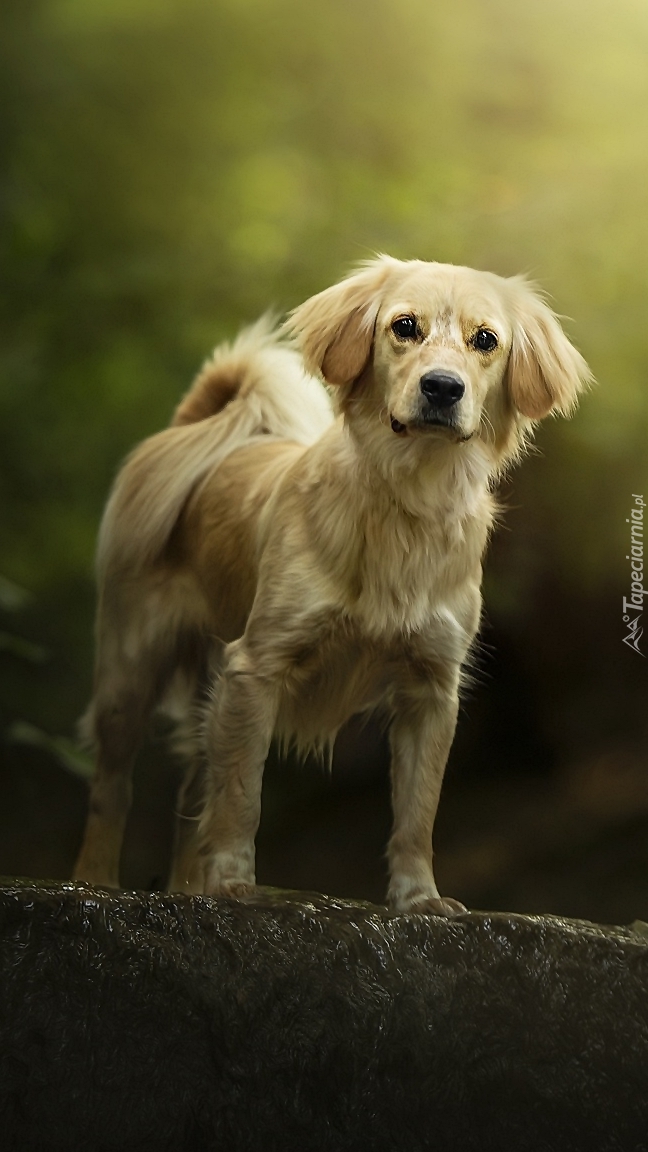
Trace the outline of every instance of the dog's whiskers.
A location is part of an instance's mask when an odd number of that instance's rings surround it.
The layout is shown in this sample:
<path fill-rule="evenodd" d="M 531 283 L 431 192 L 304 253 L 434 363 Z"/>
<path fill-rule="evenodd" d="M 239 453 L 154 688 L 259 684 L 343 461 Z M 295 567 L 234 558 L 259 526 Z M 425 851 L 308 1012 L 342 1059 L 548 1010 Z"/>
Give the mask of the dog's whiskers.
<path fill-rule="evenodd" d="M 485 410 L 483 410 L 480 419 L 480 424 L 484 426 L 487 441 L 489 441 L 494 444 L 496 439 L 496 435 L 494 427 L 490 418 Z"/>

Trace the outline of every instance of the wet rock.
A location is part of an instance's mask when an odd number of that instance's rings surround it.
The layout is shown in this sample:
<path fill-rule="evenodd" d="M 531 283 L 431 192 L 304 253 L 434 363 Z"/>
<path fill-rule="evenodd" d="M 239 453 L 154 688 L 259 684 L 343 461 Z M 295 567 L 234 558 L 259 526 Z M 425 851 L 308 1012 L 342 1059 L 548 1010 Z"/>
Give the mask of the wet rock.
<path fill-rule="evenodd" d="M 0 1144 L 3 1149 L 168 1152 L 362 1152 L 437 1152 L 638 1150 L 648 1148 L 648 937 L 639 931 L 547 917 L 469 913 L 452 920 L 426 916 L 392 916 L 379 907 L 307 894 L 266 891 L 250 902 L 101 890 L 75 884 L 40 884 L 10 881 L 0 888 Z"/>

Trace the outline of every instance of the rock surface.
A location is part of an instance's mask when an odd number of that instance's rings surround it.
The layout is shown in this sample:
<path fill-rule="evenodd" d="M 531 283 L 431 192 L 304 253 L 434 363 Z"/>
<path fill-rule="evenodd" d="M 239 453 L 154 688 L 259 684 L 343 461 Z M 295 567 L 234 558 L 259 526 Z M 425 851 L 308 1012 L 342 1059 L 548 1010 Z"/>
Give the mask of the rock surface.
<path fill-rule="evenodd" d="M 391 916 L 384 908 L 310 894 L 265 891 L 249 902 L 94 889 L 78 884 L 39 884 L 25 880 L 0 886 L 0 1145 L 5 1151 L 234 1152 L 418 1152 L 501 1152 L 606 1152 L 648 1149 L 648 937 L 638 928 L 607 928 L 549 917 L 469 913 L 450 921 L 430 916 Z"/>

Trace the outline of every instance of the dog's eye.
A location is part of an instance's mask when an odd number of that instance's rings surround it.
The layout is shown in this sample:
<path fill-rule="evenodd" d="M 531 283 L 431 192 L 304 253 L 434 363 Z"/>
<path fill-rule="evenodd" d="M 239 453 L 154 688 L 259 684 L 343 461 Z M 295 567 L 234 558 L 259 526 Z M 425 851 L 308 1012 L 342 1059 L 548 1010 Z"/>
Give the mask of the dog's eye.
<path fill-rule="evenodd" d="M 392 331 L 399 339 L 408 340 L 416 339 L 418 332 L 417 324 L 415 318 L 411 316 L 403 316 L 394 320 L 391 326 Z"/>
<path fill-rule="evenodd" d="M 498 345 L 498 338 L 493 332 L 485 328 L 479 328 L 471 340 L 472 345 L 478 350 L 482 352 L 492 352 Z"/>

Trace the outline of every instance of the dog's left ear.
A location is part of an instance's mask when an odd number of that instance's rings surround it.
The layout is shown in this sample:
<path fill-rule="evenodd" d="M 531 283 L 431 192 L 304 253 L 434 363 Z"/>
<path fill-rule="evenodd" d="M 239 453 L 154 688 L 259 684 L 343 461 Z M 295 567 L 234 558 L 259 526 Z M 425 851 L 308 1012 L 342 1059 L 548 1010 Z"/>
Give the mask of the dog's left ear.
<path fill-rule="evenodd" d="M 293 310 L 286 324 L 287 330 L 295 336 L 300 346 L 307 370 L 315 374 L 320 373 L 329 384 L 346 385 L 357 379 L 367 364 L 370 355 L 375 325 L 381 301 L 381 291 L 391 272 L 399 264 L 397 260 L 382 256 L 373 260 L 341 282 L 315 295 Z"/>
<path fill-rule="evenodd" d="M 509 395 L 514 406 L 522 415 L 538 421 L 553 411 L 568 416 L 577 403 L 578 395 L 593 380 L 586 361 L 569 341 L 555 315 L 534 288 L 521 277 L 513 277 L 509 283 L 512 291 L 513 337 L 507 373 Z"/>

